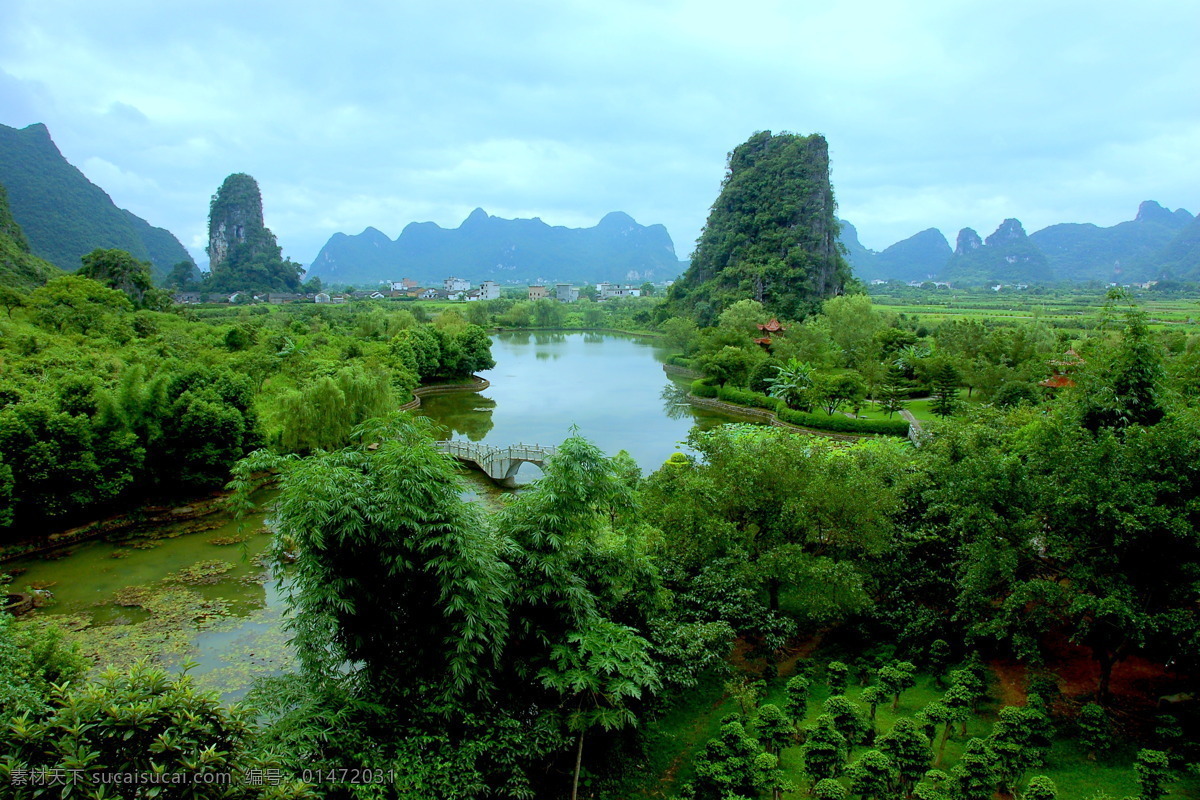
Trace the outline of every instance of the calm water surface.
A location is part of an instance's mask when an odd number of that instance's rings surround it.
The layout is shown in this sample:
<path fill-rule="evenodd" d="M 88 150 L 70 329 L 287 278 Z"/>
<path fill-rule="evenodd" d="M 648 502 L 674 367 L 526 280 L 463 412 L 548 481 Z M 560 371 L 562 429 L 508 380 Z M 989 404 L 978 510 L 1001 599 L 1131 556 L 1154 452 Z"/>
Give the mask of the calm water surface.
<path fill-rule="evenodd" d="M 706 428 L 733 419 L 684 404 L 679 394 L 687 382 L 669 378 L 661 369 L 668 352 L 653 340 L 637 337 L 589 333 L 529 333 L 505 333 L 492 337 L 496 368 L 482 374 L 492 385 L 482 393 L 460 392 L 426 398 L 419 411 L 443 427 L 446 437 L 503 446 L 517 443 L 555 445 L 570 435 L 573 427 L 611 456 L 624 448 L 648 474 L 681 446 L 694 424 Z M 283 605 L 275 581 L 257 582 L 250 576 L 260 571 L 249 559 L 265 548 L 270 536 L 263 533 L 264 517 L 260 512 L 247 522 L 246 531 L 259 531 L 237 546 L 212 543 L 237 535 L 235 523 L 226 521 L 216 530 L 176 535 L 169 527 L 131 540 L 87 542 L 56 559 L 30 559 L 0 568 L 23 570 L 13 583 L 15 589 L 42 585 L 54 593 L 54 602 L 34 616 L 55 615 L 76 625 L 110 628 L 119 637 L 152 616 L 142 609 L 114 602 L 126 587 L 160 585 L 180 570 L 211 559 L 233 562 L 234 567 L 211 583 L 187 587 L 204 597 L 227 602 L 229 616 L 219 625 L 194 631 L 187 652 L 154 653 L 175 667 L 188 659 L 198 662 L 192 673 L 202 687 L 218 689 L 226 700 L 238 699 L 254 676 L 286 670 L 289 660 L 281 627 Z M 499 493 L 488 477 L 468 469 L 466 498 L 488 500 Z M 518 475 L 518 483 L 537 479 L 538 468 L 525 464 Z"/>
<path fill-rule="evenodd" d="M 483 393 L 461 392 L 424 398 L 420 411 L 443 427 L 446 437 L 501 446 L 515 443 L 557 445 L 571 434 L 572 426 L 611 456 L 623 449 L 629 452 L 646 473 L 656 470 L 681 444 L 694 424 L 706 428 L 732 419 L 688 405 L 679 395 L 688 382 L 667 377 L 661 366 L 670 351 L 649 338 L 591 333 L 528 333 L 503 333 L 492 337 L 492 353 L 498 367 L 480 374 L 492 384 Z M 526 464 L 518 475 L 518 481 L 535 479 L 537 468 Z"/>

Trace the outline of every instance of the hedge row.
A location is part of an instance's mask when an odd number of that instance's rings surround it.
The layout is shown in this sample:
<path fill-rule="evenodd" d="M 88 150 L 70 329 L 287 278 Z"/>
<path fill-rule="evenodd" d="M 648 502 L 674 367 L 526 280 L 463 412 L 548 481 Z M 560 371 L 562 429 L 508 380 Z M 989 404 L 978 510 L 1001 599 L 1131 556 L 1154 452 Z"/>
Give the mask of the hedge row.
<path fill-rule="evenodd" d="M 837 415 L 831 416 L 803 412 L 790 409 L 781 409 L 776 414 L 782 421 L 798 426 L 839 432 L 907 436 L 909 432 L 909 423 L 904 420 L 866 420 Z"/>
<path fill-rule="evenodd" d="M 774 412 L 780 420 L 801 427 L 849 433 L 908 436 L 909 422 L 902 420 L 863 420 L 840 415 L 815 414 L 790 409 L 778 399 L 744 389 L 728 386 L 715 387 L 708 378 L 691 383 L 691 393 L 699 397 L 716 398 L 732 404 L 767 409 Z"/>
<path fill-rule="evenodd" d="M 691 359 L 679 354 L 675 354 L 666 359 L 667 364 L 693 370 L 698 370 L 697 359 Z"/>

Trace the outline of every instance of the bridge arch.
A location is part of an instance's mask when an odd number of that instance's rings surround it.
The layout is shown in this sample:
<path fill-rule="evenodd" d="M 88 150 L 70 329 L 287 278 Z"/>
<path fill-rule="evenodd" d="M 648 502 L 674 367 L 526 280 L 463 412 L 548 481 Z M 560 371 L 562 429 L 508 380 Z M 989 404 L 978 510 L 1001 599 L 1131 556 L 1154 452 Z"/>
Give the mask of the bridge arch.
<path fill-rule="evenodd" d="M 522 464 L 531 463 L 541 468 L 556 452 L 556 448 L 538 445 L 521 443 L 504 447 L 494 447 L 481 443 L 447 440 L 437 442 L 438 450 L 465 462 L 473 464 L 487 474 L 500 485 L 510 489 L 516 486 L 515 478 Z"/>

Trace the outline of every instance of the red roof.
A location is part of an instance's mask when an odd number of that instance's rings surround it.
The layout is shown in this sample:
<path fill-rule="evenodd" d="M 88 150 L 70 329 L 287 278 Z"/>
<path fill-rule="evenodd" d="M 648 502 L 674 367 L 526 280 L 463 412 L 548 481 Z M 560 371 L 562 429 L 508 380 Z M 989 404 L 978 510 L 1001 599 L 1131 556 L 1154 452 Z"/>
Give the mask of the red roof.
<path fill-rule="evenodd" d="M 1076 386 L 1075 382 L 1065 375 L 1057 374 L 1040 382 L 1038 385 L 1049 388 L 1062 388 Z"/>
<path fill-rule="evenodd" d="M 780 324 L 776 318 L 772 318 L 767 324 L 761 324 L 757 325 L 759 330 L 771 333 L 785 331 L 786 329 L 782 326 Z"/>

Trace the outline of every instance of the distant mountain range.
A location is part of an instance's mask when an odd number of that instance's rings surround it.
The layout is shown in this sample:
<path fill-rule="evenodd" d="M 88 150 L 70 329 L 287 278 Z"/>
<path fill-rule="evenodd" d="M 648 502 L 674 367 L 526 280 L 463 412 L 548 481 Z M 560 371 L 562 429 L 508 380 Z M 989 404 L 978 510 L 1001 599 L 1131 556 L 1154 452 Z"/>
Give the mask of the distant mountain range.
<path fill-rule="evenodd" d="M 45 125 L 39 123 L 20 129 L 0 125 L 0 184 L 6 187 L 12 215 L 23 230 L 32 253 L 68 271 L 78 270 L 82 256 L 97 248 L 114 248 L 128 251 L 138 259 L 151 262 L 155 279 L 162 279 L 180 261 L 195 263 L 177 238 L 167 230 L 155 227 L 128 211 L 117 207 L 103 190 L 91 182 L 62 156 Z"/>
<path fill-rule="evenodd" d="M 841 240 L 859 280 L 947 281 L 963 285 L 978 285 L 986 283 L 1046 283 L 1062 281 L 1140 282 L 1150 280 L 1200 281 L 1200 221 L 1183 208 L 1171 211 L 1152 201 L 1144 201 L 1134 219 L 1109 227 L 1071 223 L 1055 224 L 1027 236 L 1019 220 L 1005 219 L 993 234 L 984 239 L 970 227 L 959 232 L 954 250 L 938 229 L 927 229 L 880 252 L 869 250 L 858 241 L 855 227 L 843 219 Z"/>
<path fill-rule="evenodd" d="M 333 234 L 308 269 L 307 276 L 318 276 L 326 283 L 365 284 L 410 278 L 422 284 L 438 283 L 453 275 L 473 281 L 492 280 L 503 283 L 631 281 L 661 281 L 676 278 L 686 266 L 676 256 L 672 240 L 663 225 L 642 226 L 622 211 L 608 214 L 594 227 L 579 229 L 548 225 L 540 219 L 503 219 L 476 208 L 457 229 L 445 229 L 432 222 L 410 223 L 394 241 L 372 226 L 357 235 Z"/>

